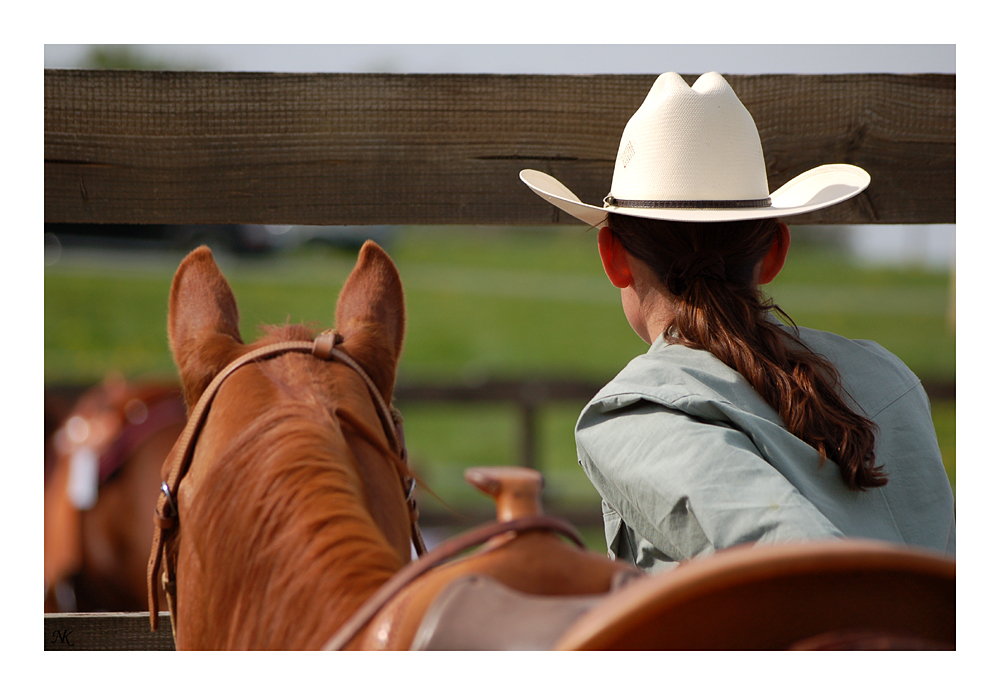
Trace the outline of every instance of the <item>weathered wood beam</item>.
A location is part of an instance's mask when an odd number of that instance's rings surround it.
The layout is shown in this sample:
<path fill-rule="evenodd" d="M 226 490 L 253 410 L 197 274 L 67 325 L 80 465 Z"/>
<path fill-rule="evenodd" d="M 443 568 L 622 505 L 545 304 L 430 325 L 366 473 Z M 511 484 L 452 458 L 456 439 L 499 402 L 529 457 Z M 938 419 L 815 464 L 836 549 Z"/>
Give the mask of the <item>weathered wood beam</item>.
<path fill-rule="evenodd" d="M 159 613 L 159 626 L 156 632 L 151 632 L 148 612 L 123 613 L 47 613 L 44 618 L 45 630 L 45 650 L 62 651 L 127 650 L 175 650 L 172 633 L 170 613 L 164 611 Z"/>
<path fill-rule="evenodd" d="M 45 221 L 87 223 L 476 224 L 530 225 L 579 223 L 536 197 L 516 177 L 521 168 L 535 168 L 555 174 L 589 203 L 606 196 L 621 131 L 656 76 L 313 74 L 45 70 Z M 865 167 L 874 177 L 870 189 L 847 204 L 794 219 L 796 223 L 953 223 L 955 219 L 956 118 L 955 75 L 727 75 L 760 129 L 772 190 L 806 169 L 822 163 L 845 162 Z"/>

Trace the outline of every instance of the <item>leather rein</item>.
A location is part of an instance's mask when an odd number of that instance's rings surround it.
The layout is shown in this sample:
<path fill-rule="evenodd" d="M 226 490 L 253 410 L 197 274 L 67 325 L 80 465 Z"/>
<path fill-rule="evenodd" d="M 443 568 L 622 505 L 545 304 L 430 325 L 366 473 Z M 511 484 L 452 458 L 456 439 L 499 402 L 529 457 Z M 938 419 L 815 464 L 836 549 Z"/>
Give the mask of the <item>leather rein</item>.
<path fill-rule="evenodd" d="M 349 355 L 336 347 L 344 338 L 333 330 L 323 331 L 314 341 L 285 341 L 257 348 L 234 360 L 213 379 L 189 415 L 187 424 L 169 455 L 170 467 L 154 512 L 154 533 L 151 552 L 147 568 L 147 584 L 151 628 L 155 631 L 158 626 L 158 597 L 155 580 L 162 564 L 163 568 L 162 581 L 172 620 L 172 628 L 176 640 L 176 615 L 175 550 L 167 546 L 178 530 L 179 522 L 176 497 L 178 485 L 190 466 L 197 438 L 206 419 L 211 404 L 220 387 L 229 376 L 243 366 L 290 352 L 308 353 L 320 359 L 331 361 L 336 360 L 352 368 L 362 379 L 370 392 L 392 449 L 398 458 L 397 466 L 410 512 L 411 539 L 419 556 L 427 552 L 417 521 L 418 514 L 414 494 L 416 481 L 409 468 L 402 430 L 402 419 L 397 410 L 388 405 L 365 370 Z"/>

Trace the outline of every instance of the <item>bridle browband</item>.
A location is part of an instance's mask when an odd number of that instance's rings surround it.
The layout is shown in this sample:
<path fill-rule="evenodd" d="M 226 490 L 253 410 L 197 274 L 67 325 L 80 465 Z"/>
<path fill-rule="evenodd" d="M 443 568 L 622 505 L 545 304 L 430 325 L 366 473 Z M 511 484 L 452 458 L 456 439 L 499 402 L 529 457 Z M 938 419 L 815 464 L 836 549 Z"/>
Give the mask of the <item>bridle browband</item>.
<path fill-rule="evenodd" d="M 154 512 L 154 533 L 151 553 L 147 568 L 147 585 L 151 628 L 155 631 L 158 625 L 158 597 L 155 580 L 162 564 L 164 568 L 162 582 L 172 619 L 172 627 L 176 639 L 175 591 L 175 569 L 167 543 L 179 528 L 178 510 L 175 500 L 179 483 L 188 470 L 193 456 L 194 446 L 206 418 L 210 406 L 221 385 L 233 373 L 243 366 L 291 352 L 307 353 L 327 361 L 338 361 L 352 368 L 363 380 L 370 393 L 393 452 L 398 458 L 397 466 L 410 512 L 411 538 L 418 555 L 427 553 L 417 522 L 418 516 L 414 494 L 416 481 L 409 468 L 402 430 L 402 419 L 398 412 L 388 405 L 364 368 L 346 353 L 336 347 L 344 338 L 333 330 L 323 331 L 314 341 L 284 341 L 260 347 L 245 354 L 230 363 L 212 380 L 189 415 L 187 424 L 168 456 L 170 467 Z"/>

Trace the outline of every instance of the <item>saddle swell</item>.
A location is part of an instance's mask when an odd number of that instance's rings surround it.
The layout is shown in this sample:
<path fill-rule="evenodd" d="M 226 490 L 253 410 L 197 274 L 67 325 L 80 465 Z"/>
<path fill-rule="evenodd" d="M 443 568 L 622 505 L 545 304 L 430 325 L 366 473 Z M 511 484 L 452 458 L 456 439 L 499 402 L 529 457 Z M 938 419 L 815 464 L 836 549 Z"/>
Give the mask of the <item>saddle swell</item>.
<path fill-rule="evenodd" d="M 357 636 L 381 610 L 401 596 L 422 576 L 452 560 L 465 551 L 486 543 L 482 552 L 510 540 L 518 534 L 528 531 L 546 531 L 561 534 L 582 547 L 582 542 L 572 527 L 560 519 L 544 516 L 520 517 L 503 522 L 485 524 L 441 544 L 408 565 L 378 590 L 326 644 L 323 650 L 341 650 L 353 641 Z"/>

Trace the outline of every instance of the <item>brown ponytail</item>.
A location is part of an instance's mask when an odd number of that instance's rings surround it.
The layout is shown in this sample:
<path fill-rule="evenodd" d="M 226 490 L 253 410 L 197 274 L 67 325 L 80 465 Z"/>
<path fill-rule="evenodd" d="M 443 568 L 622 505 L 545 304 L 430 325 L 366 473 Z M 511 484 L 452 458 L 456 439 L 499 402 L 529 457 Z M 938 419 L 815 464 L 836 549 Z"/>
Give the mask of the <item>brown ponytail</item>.
<path fill-rule="evenodd" d="M 874 459 L 876 425 L 844 403 L 838 371 L 827 359 L 815 353 L 769 318 L 772 309 L 793 326 L 791 319 L 759 291 L 754 273 L 758 263 L 764 258 L 778 232 L 778 221 L 771 219 L 718 223 L 682 223 L 610 214 L 607 226 L 630 254 L 647 264 L 673 296 L 675 317 L 664 333 L 666 341 L 707 351 L 741 374 L 781 416 L 790 432 L 818 450 L 821 456 L 835 461 L 847 486 L 854 491 L 884 485 L 888 480 Z"/>

